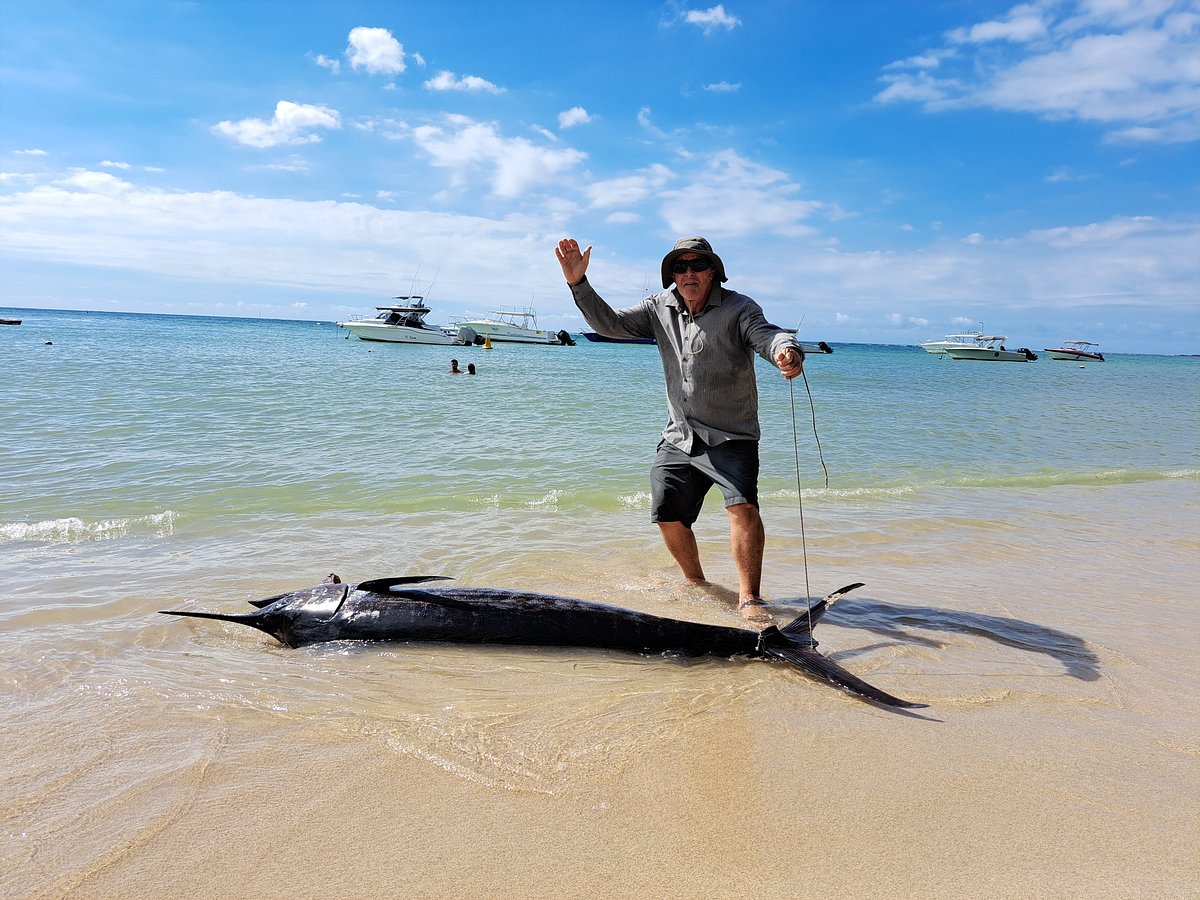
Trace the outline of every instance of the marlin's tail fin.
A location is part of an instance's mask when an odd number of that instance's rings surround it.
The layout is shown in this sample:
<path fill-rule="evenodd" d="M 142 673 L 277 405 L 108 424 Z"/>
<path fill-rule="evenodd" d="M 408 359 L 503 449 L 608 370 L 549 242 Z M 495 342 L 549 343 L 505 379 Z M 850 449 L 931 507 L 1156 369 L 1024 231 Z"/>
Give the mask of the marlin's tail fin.
<path fill-rule="evenodd" d="M 923 708 L 928 705 L 904 700 L 889 694 L 867 683 L 816 650 L 817 643 L 812 635 L 812 630 L 832 604 L 846 593 L 863 585 L 856 583 L 842 588 L 828 595 L 803 614 L 781 629 L 771 626 L 759 633 L 760 650 L 764 655 L 784 660 L 812 675 L 830 682 L 860 696 L 885 705 L 902 708 Z"/>

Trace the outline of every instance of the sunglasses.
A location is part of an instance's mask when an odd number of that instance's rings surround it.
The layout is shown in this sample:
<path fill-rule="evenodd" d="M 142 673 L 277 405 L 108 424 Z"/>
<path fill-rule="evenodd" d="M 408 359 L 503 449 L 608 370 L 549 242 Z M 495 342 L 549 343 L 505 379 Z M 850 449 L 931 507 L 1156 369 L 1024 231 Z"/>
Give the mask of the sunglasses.
<path fill-rule="evenodd" d="M 709 270 L 712 266 L 712 262 L 705 258 L 699 258 L 690 260 L 678 259 L 672 262 L 670 269 L 673 274 L 681 274 L 689 270 L 698 273 Z"/>

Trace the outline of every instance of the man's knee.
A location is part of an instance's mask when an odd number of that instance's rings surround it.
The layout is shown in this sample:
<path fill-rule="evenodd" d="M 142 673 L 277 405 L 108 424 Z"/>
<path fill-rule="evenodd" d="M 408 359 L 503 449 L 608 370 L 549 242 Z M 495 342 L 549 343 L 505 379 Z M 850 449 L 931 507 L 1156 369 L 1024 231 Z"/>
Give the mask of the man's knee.
<path fill-rule="evenodd" d="M 731 505 L 726 508 L 730 518 L 747 523 L 752 523 L 761 519 L 759 510 L 757 506 L 751 503 L 746 502 Z"/>

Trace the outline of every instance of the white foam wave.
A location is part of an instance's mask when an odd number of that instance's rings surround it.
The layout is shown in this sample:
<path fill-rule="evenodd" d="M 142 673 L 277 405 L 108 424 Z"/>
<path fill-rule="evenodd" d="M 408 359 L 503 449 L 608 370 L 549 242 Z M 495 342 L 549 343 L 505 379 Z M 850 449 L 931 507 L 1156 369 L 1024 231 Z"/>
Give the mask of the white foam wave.
<path fill-rule="evenodd" d="M 652 497 L 648 491 L 638 491 L 631 494 L 623 494 L 618 497 L 619 501 L 622 507 L 626 509 L 637 509 L 648 508 Z"/>
<path fill-rule="evenodd" d="M 168 509 L 161 513 L 146 516 L 88 521 L 78 517 L 70 517 L 34 522 L 17 522 L 0 524 L 0 543 L 28 542 L 57 544 L 119 539 L 132 534 L 149 534 L 160 538 L 173 533 L 177 513 Z"/>

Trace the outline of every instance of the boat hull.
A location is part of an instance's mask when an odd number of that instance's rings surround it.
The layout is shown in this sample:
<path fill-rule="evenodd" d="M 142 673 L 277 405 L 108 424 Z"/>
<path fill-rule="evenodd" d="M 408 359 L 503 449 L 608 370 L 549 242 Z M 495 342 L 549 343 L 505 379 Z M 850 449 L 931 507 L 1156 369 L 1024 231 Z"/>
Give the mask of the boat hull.
<path fill-rule="evenodd" d="M 1017 350 L 1004 350 L 996 348 L 985 348 L 972 347 L 968 348 L 950 348 L 946 350 L 946 355 L 953 359 L 987 361 L 1029 362 L 1037 359 L 1036 355 L 1024 348 Z"/>
<path fill-rule="evenodd" d="M 454 322 L 458 328 L 469 328 L 476 332 L 480 338 L 489 338 L 492 343 L 505 343 L 556 344 L 562 343 L 556 333 L 542 330 L 527 329 L 511 326 L 506 324 L 480 320 Z"/>
<path fill-rule="evenodd" d="M 1092 353 L 1062 349 L 1051 349 L 1047 348 L 1045 351 L 1052 360 L 1070 360 L 1104 361 L 1103 355 L 1099 353 Z"/>
<path fill-rule="evenodd" d="M 423 328 L 419 329 L 406 326 L 378 324 L 369 320 L 338 323 L 361 340 L 392 343 L 450 345 L 457 344 L 456 340 L 442 332 Z"/>
<path fill-rule="evenodd" d="M 935 341 L 933 342 L 926 342 L 919 345 L 928 353 L 938 355 L 945 355 L 950 348 L 963 349 L 970 349 L 976 345 L 971 344 L 943 341 Z"/>

